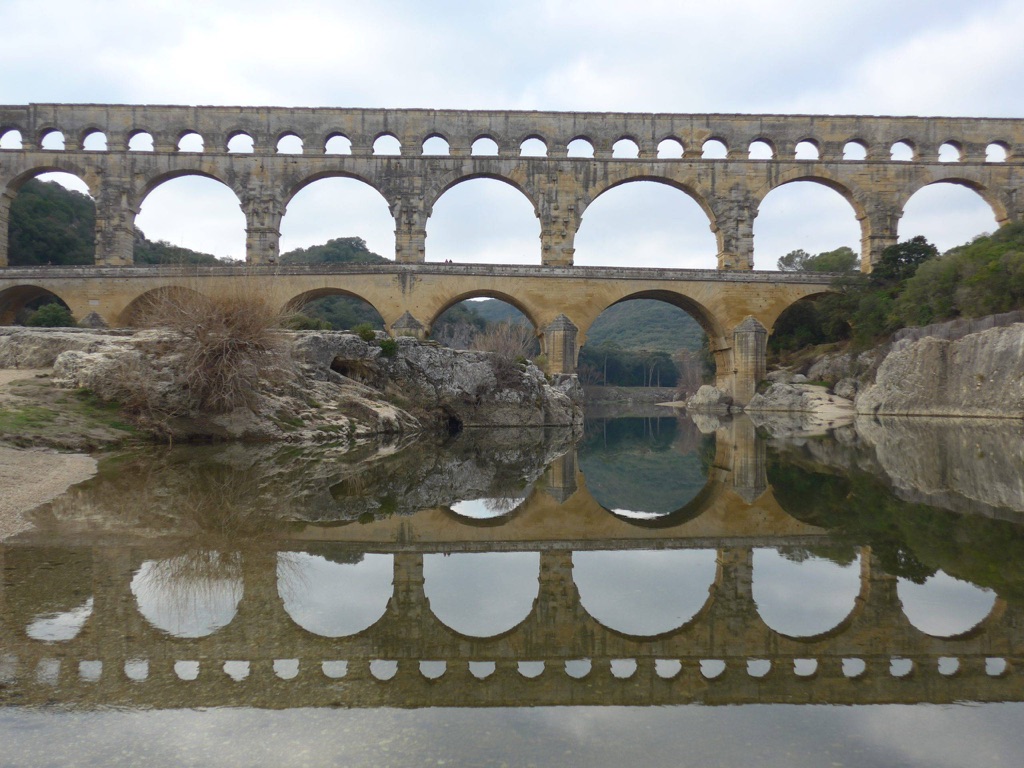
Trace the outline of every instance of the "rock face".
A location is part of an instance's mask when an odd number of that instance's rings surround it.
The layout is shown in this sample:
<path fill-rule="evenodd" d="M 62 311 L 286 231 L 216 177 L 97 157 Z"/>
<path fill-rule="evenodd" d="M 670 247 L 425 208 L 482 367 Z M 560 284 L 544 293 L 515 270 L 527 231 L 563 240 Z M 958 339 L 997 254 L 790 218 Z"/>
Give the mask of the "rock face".
<path fill-rule="evenodd" d="M 54 382 L 63 387 L 89 389 L 102 399 L 123 402 L 133 394 L 125 388 L 125 371 L 135 374 L 166 415 L 159 429 L 175 439 L 236 439 L 314 441 L 345 439 L 352 441 L 378 434 L 408 434 L 426 429 L 453 432 L 467 426 L 564 426 L 581 429 L 583 393 L 574 375 L 549 382 L 536 366 L 507 361 L 489 353 L 452 350 L 402 337 L 389 349 L 378 340 L 367 342 L 354 335 L 340 332 L 307 332 L 287 335 L 294 365 L 273 381 L 263 379 L 249 405 L 218 414 L 190 412 L 188 397 L 175 373 L 174 340 L 157 330 L 133 334 L 77 331 L 44 332 L 20 330 L 0 335 L 0 367 L 54 367 Z"/>
<path fill-rule="evenodd" d="M 1024 322 L 1012 325 L 994 328 L 953 340 L 931 337 L 897 342 L 879 367 L 874 384 L 864 389 L 856 398 L 856 411 L 863 414 L 954 416 L 1024 418 Z"/>
<path fill-rule="evenodd" d="M 731 396 L 711 385 L 702 385 L 697 392 L 686 401 L 686 410 L 705 413 L 727 413 L 731 409 L 733 401 Z"/>

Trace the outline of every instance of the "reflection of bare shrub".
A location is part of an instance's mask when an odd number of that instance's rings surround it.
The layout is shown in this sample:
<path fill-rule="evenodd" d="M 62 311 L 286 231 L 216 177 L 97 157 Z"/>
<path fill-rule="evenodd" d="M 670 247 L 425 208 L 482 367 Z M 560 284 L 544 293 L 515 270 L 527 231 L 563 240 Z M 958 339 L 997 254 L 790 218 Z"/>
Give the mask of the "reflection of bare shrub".
<path fill-rule="evenodd" d="M 280 382 L 291 367 L 285 342 L 279 331 L 284 319 L 281 312 L 245 278 L 239 278 L 210 297 L 191 290 L 171 290 L 155 293 L 136 313 L 136 323 L 141 326 L 165 328 L 173 337 L 173 374 L 176 384 L 186 393 L 189 407 L 199 412 L 225 412 L 239 406 L 253 406 L 260 381 Z"/>
<path fill-rule="evenodd" d="M 517 323 L 507 323 L 503 322 L 489 326 L 486 331 L 476 334 L 472 342 L 472 349 L 494 353 L 507 360 L 523 360 L 535 356 L 539 351 L 539 345 L 531 326 Z"/>

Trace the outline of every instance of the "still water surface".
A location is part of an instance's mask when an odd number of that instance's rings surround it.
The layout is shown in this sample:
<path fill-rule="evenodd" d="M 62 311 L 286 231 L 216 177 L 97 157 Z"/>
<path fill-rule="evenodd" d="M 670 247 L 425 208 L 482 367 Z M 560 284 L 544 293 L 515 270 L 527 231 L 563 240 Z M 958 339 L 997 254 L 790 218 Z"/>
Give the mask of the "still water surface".
<path fill-rule="evenodd" d="M 652 415 L 590 421 L 581 441 L 559 431 L 468 433 L 445 445 L 379 445 L 348 453 L 332 448 L 212 446 L 160 450 L 108 458 L 97 477 L 31 514 L 36 528 L 0 545 L 0 765 L 574 765 L 955 766 L 1017 766 L 1024 749 L 1021 660 L 1024 643 L 1024 453 L 1019 426 L 994 423 L 866 422 L 825 437 L 765 439 L 745 417 L 728 422 Z"/>

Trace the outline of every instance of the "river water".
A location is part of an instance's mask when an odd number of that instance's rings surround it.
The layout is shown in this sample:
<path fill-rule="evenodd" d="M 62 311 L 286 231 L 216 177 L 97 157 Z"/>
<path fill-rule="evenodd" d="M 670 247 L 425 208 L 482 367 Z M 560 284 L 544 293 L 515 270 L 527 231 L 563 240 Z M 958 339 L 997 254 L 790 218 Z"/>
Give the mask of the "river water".
<path fill-rule="evenodd" d="M 822 435 L 806 435 L 799 424 L 757 426 L 748 419 L 687 418 L 661 408 L 640 415 L 589 419 L 582 440 L 558 430 L 466 432 L 444 443 L 379 444 L 355 449 L 236 445 L 163 448 L 107 457 L 97 477 L 31 513 L 34 528 L 0 544 L 0 765 L 531 766 L 1017 766 L 1024 749 L 1024 453 L 1021 424 L 1005 422 L 862 421 Z"/>

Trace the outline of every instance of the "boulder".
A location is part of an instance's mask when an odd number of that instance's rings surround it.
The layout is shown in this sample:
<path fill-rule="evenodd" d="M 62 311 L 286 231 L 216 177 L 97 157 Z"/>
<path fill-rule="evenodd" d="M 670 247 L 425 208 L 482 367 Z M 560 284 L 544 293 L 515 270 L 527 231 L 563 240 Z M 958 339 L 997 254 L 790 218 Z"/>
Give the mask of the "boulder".
<path fill-rule="evenodd" d="M 686 401 L 686 410 L 710 413 L 725 413 L 729 411 L 733 402 L 732 396 L 712 385 L 702 385 L 697 392 Z"/>

